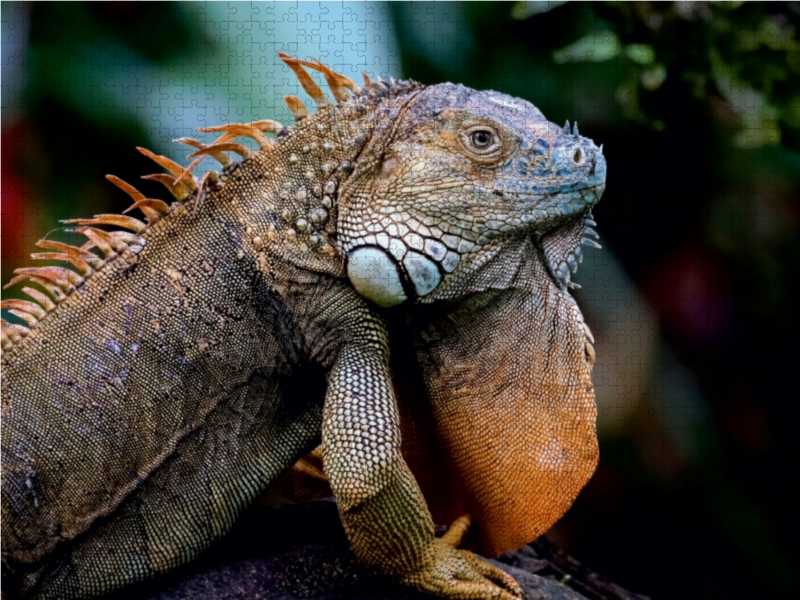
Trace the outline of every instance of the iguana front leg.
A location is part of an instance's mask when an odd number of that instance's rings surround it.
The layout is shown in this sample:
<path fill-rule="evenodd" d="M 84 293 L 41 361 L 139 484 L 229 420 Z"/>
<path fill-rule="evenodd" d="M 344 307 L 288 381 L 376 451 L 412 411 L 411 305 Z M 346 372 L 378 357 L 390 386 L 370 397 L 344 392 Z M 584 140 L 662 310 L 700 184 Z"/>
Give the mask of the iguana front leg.
<path fill-rule="evenodd" d="M 361 323 L 372 334 L 370 339 L 348 343 L 342 348 L 330 373 L 322 433 L 324 466 L 337 502 L 340 515 L 353 550 L 362 563 L 417 589 L 446 598 L 511 600 L 522 595 L 521 589 L 510 576 L 467 551 L 455 548 L 468 521 L 461 521 L 445 538 L 435 539 L 433 522 L 420 489 L 402 456 L 399 417 L 388 367 L 388 351 L 385 331 L 377 331 L 374 318 Z"/>

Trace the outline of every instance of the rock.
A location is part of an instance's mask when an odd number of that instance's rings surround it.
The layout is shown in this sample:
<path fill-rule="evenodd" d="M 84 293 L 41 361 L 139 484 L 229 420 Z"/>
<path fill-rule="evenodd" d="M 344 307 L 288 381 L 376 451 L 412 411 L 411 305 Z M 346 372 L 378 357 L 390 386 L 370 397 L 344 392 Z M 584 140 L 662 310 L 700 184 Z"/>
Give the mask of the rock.
<path fill-rule="evenodd" d="M 198 600 L 231 600 L 252 599 L 295 600 L 312 598 L 320 600 L 420 600 L 430 597 L 370 572 L 357 563 L 349 548 L 333 500 L 320 500 L 301 504 L 286 505 L 279 508 L 252 510 L 245 514 L 227 536 L 197 560 L 168 574 L 107 596 L 105 600 Z M 601 596 L 584 595 L 551 578 L 530 572 L 549 569 L 549 558 L 540 556 L 532 546 L 520 551 L 509 553 L 493 563 L 513 576 L 523 588 L 526 600 L 592 600 Z M 632 595 L 618 598 L 640 598 Z"/>

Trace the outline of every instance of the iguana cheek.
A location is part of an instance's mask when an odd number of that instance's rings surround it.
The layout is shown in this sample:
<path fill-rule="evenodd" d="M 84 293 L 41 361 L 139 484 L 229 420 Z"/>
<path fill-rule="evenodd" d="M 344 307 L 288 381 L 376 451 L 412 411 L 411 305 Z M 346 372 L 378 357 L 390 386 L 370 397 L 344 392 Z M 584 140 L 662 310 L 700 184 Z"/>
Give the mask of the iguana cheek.
<path fill-rule="evenodd" d="M 403 264 L 405 268 L 409 278 L 414 285 L 417 294 L 421 297 L 430 293 L 438 286 L 441 281 L 441 274 L 437 265 L 432 261 L 426 257 L 414 251 L 409 251 L 403 260 Z"/>

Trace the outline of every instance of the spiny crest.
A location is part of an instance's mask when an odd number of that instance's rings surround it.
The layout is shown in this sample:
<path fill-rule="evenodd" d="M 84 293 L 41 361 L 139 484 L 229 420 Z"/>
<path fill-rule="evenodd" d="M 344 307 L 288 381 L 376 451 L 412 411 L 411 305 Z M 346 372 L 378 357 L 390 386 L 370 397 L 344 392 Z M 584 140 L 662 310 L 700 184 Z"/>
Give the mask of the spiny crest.
<path fill-rule="evenodd" d="M 25 337 L 70 294 L 76 291 L 111 259 L 127 251 L 140 252 L 145 243 L 143 236 L 151 225 L 170 213 L 171 207 L 163 200 L 147 197 L 133 186 L 113 175 L 106 175 L 109 181 L 131 197 L 134 203 L 121 214 L 100 214 L 88 219 L 68 219 L 64 223 L 78 225 L 73 231 L 84 235 L 88 241 L 80 247 L 42 238 L 36 245 L 47 251 L 30 255 L 35 260 L 54 260 L 69 263 L 75 270 L 53 266 L 20 268 L 15 271 L 16 276 L 5 285 L 5 289 L 21 281 L 27 281 L 41 288 L 25 287 L 21 291 L 34 301 L 10 299 L 1 301 L 0 306 L 27 324 L 14 324 L 0 318 L 0 346 L 6 350 Z M 202 132 L 223 134 L 209 145 L 189 137 L 173 140 L 196 149 L 187 157 L 195 160 L 185 168 L 166 157 L 142 148 L 137 149 L 167 171 L 142 177 L 163 184 L 180 203 L 194 198 L 194 211 L 200 207 L 209 187 L 220 185 L 218 172 L 209 171 L 199 180 L 191 172 L 207 155 L 219 162 L 226 172 L 237 164 L 226 154 L 233 151 L 246 161 L 254 152 L 236 139 L 246 136 L 254 140 L 262 151 L 276 143 L 265 134 L 280 136 L 286 133 L 286 127 L 275 120 L 260 120 L 244 124 L 229 124 L 198 129 Z M 330 106 L 327 97 L 305 69 L 311 69 L 322 74 L 338 104 L 399 94 L 419 85 L 414 82 L 373 81 L 363 72 L 364 88 L 342 74 L 336 73 L 320 62 L 299 60 L 279 51 L 278 56 L 296 75 L 300 84 L 320 109 Z M 296 121 L 309 117 L 309 111 L 298 97 L 289 95 L 284 98 Z M 144 217 L 145 221 L 126 215 L 137 208 Z M 106 226 L 119 229 L 110 231 L 100 228 Z"/>
<path fill-rule="evenodd" d="M 315 102 L 318 109 L 329 107 L 330 103 L 322 90 L 303 67 L 322 73 L 337 103 L 341 104 L 357 100 L 376 99 L 389 95 L 405 93 L 421 86 L 412 80 L 404 81 L 395 81 L 392 77 L 386 82 L 379 77 L 375 83 L 363 71 L 364 87 L 360 86 L 344 75 L 334 72 L 318 61 L 309 62 L 293 58 L 282 52 L 278 52 L 278 56 L 295 74 L 304 90 Z M 309 116 L 308 110 L 300 99 L 292 95 L 286 95 L 284 100 L 297 121 L 301 120 Z"/>

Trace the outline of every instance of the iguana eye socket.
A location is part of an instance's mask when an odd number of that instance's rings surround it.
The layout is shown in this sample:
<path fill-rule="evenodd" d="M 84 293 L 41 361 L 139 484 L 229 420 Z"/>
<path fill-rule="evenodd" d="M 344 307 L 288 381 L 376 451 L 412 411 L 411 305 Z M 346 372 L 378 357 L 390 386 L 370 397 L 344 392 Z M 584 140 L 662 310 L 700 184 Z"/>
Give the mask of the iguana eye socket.
<path fill-rule="evenodd" d="M 497 132 L 485 124 L 481 124 L 466 128 L 462 133 L 461 137 L 463 146 L 467 153 L 480 162 L 491 161 L 500 158 L 503 153 L 503 144 Z"/>

